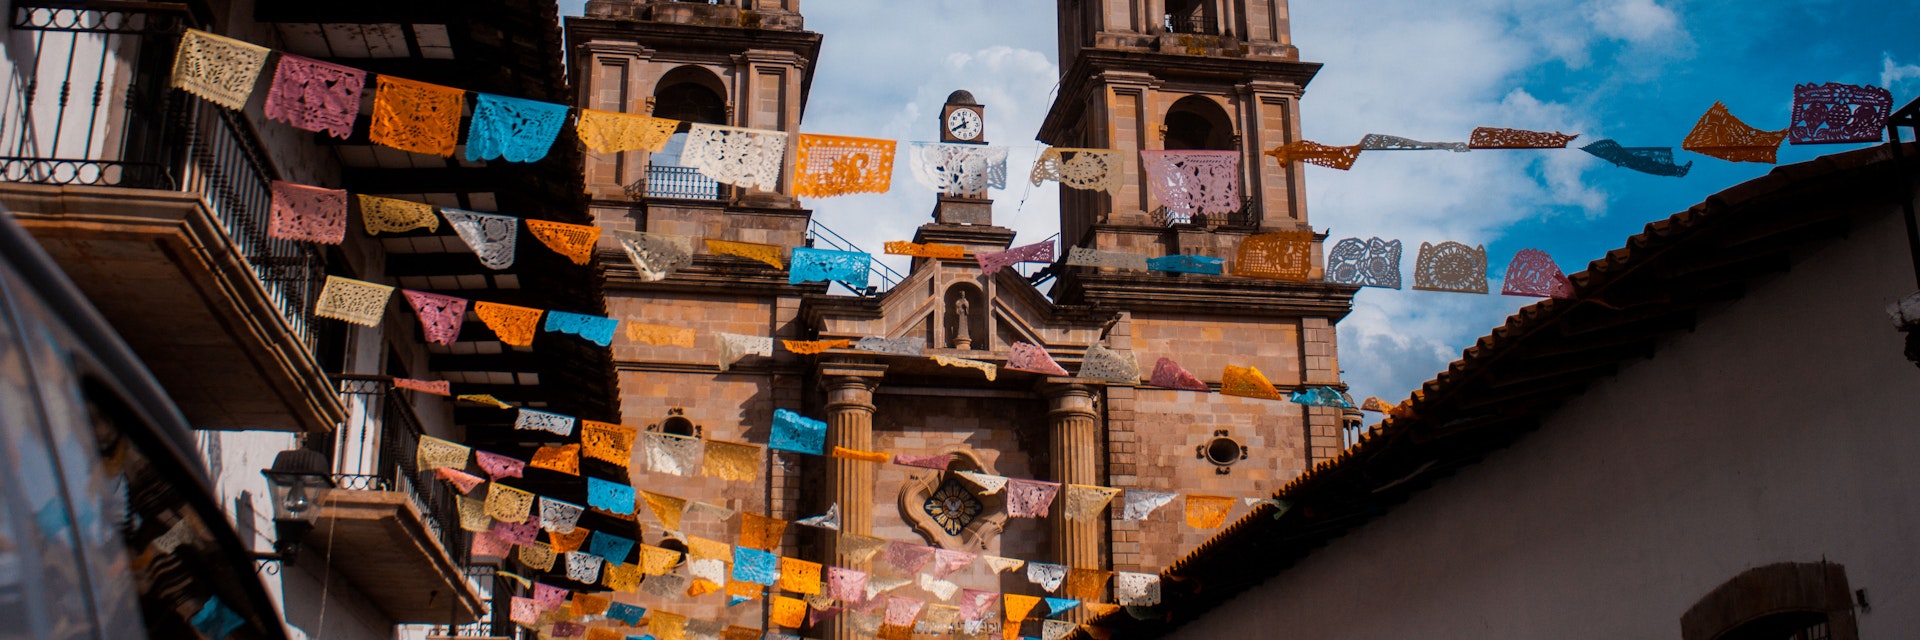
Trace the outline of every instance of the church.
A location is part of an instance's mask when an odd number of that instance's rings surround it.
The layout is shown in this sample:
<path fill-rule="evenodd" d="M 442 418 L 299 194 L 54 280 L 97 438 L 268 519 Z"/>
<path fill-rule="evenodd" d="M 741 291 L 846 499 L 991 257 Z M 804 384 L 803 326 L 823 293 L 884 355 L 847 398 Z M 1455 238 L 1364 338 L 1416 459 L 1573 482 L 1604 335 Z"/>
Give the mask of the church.
<path fill-rule="evenodd" d="M 1283 392 L 1314 386 L 1341 387 L 1333 325 L 1349 312 L 1356 286 L 1324 283 L 1316 266 L 1305 282 L 1074 265 L 1057 260 L 1041 270 L 983 270 L 977 255 L 1010 249 L 1016 230 L 996 225 L 989 191 L 926 197 L 930 216 L 910 241 L 960 246 L 963 254 L 914 258 L 907 272 L 867 290 L 829 292 L 827 283 L 790 284 L 785 271 L 755 260 L 697 250 L 688 265 L 661 279 L 632 265 L 618 238 L 625 232 L 683 235 L 750 243 L 852 249 L 811 219 L 788 174 L 766 189 L 719 184 L 678 162 L 674 143 L 662 152 L 586 153 L 584 172 L 591 221 L 605 230 L 596 255 L 607 315 L 632 322 L 794 341 L 881 339 L 924 347 L 916 356 L 843 348 L 731 358 L 720 343 L 658 344 L 617 336 L 611 358 L 619 421 L 655 432 L 727 442 L 766 442 L 777 408 L 828 422 L 828 446 L 864 451 L 951 456 L 946 470 L 773 453 L 757 484 L 634 472 L 634 485 L 789 521 L 839 508 L 841 533 L 789 527 L 779 553 L 838 566 L 866 567 L 837 548 L 837 535 L 856 534 L 1085 568 L 1156 573 L 1215 533 L 1188 527 L 1174 508 L 1145 520 L 1081 520 L 1008 518 L 1005 493 L 988 495 L 955 474 L 961 471 L 1119 488 L 1231 496 L 1264 496 L 1342 451 L 1342 428 L 1360 418 L 1350 410 L 1016 371 L 943 366 L 941 358 L 1005 365 L 1015 342 L 1037 345 L 1070 372 L 1096 347 L 1134 356 L 1144 370 L 1169 357 L 1218 391 L 1228 365 L 1257 367 Z M 1040 132 L 997 131 L 989 106 L 957 86 L 938 116 L 942 143 L 1022 142 L 1030 133 L 1053 148 L 1118 150 L 1115 178 L 1098 190 L 1062 189 L 1058 257 L 1075 248 L 1156 257 L 1180 254 L 1218 257 L 1232 267 L 1243 241 L 1258 234 L 1311 234 L 1311 264 L 1325 263 L 1303 201 L 1303 173 L 1263 156 L 1261 151 L 1300 139 L 1298 100 L 1318 69 L 1291 45 L 1285 0 L 1090 0 L 1059 3 L 1060 89 Z M 704 3 L 657 0 L 596 0 L 564 24 L 578 106 L 714 125 L 800 133 L 823 36 L 807 30 L 799 0 Z M 1137 159 L 1165 151 L 1213 151 L 1233 188 L 1229 205 L 1190 216 L 1169 210 Z M 1038 593 L 1025 579 L 981 570 L 951 577 L 963 587 Z M 725 523 L 688 517 L 684 534 L 730 540 Z M 683 600 L 674 607 L 691 616 L 745 617 L 717 602 L 692 609 Z M 851 629 L 829 623 L 828 637 L 850 637 Z"/>

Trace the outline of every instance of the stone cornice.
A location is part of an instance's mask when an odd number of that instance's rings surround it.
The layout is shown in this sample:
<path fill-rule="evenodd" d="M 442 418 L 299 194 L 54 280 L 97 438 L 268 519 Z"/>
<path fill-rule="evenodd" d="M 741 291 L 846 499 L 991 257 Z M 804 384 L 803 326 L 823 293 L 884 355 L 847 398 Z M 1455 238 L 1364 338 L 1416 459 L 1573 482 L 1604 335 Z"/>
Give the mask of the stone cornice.
<path fill-rule="evenodd" d="M 628 41 L 656 50 L 681 52 L 706 51 L 723 55 L 741 54 L 753 50 L 773 50 L 790 52 L 802 58 L 798 64 L 803 74 L 800 100 L 803 104 L 810 91 L 823 38 L 821 34 L 809 31 L 758 29 L 588 17 L 568 17 L 565 22 L 567 41 L 576 47 L 583 47 L 595 41 Z"/>
<path fill-rule="evenodd" d="M 749 259 L 706 255 L 696 256 L 693 265 L 676 271 L 664 280 L 648 282 L 640 279 L 638 272 L 624 253 L 616 251 L 598 251 L 598 262 L 607 292 L 628 291 L 724 294 L 798 297 L 817 294 L 824 296 L 828 283 L 788 284 L 788 272 L 774 270 Z"/>
<path fill-rule="evenodd" d="M 1352 297 L 1359 287 L 1321 282 L 1293 282 L 1237 277 L 1182 274 L 1177 276 L 1155 272 L 1098 273 L 1094 268 L 1074 267 L 1062 274 L 1056 286 L 1057 297 L 1078 303 L 1133 312 L 1146 311 L 1192 313 L 1207 316 L 1304 316 L 1325 317 L 1335 321 L 1346 316 L 1352 309 Z"/>
<path fill-rule="evenodd" d="M 1072 64 L 1062 75 L 1062 85 L 1035 139 L 1052 144 L 1068 144 L 1062 138 L 1082 117 L 1081 110 L 1084 105 L 1105 103 L 1090 100 L 1090 94 L 1104 83 L 1103 74 L 1123 72 L 1145 72 L 1157 80 L 1204 81 L 1230 86 L 1258 82 L 1270 90 L 1291 86 L 1296 92 L 1304 89 L 1321 67 L 1320 63 L 1281 59 L 1198 56 L 1152 52 L 1087 49 L 1076 55 Z"/>
<path fill-rule="evenodd" d="M 715 364 L 699 363 L 679 361 L 625 360 L 615 360 L 612 365 L 617 372 L 628 372 L 739 375 L 803 375 L 806 371 L 802 362 L 766 364 L 736 364 L 723 371 Z"/>

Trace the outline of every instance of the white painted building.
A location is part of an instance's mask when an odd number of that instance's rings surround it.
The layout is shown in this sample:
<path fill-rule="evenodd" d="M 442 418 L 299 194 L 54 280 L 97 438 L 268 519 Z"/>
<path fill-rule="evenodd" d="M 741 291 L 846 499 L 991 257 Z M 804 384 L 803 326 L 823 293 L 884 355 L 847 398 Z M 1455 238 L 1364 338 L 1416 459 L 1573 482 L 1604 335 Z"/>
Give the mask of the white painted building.
<path fill-rule="evenodd" d="M 1391 419 L 1340 460 L 1318 467 L 1280 493 L 1293 507 L 1283 518 L 1240 521 L 1169 569 L 1165 603 L 1097 620 L 1121 637 L 1404 639 L 1412 638 L 1535 639 L 1625 638 L 1845 640 L 1910 637 L 1920 626 L 1920 499 L 1920 466 L 1920 368 L 1901 353 L 1904 336 L 1887 323 L 1886 307 L 1915 291 L 1917 277 L 1900 199 L 1913 200 L 1914 165 L 1899 169 L 1884 145 L 1783 167 L 1660 222 L 1574 276 L 1576 296 L 1530 305 L 1488 336 L 1416 395 L 1414 417 Z"/>
<path fill-rule="evenodd" d="M 452 295 L 548 307 L 566 289 L 553 281 L 586 282 L 584 270 L 545 250 L 526 251 L 512 270 L 485 270 L 447 224 L 434 232 L 372 237 L 351 215 L 345 243 L 337 246 L 272 239 L 267 234 L 272 182 L 282 181 L 526 218 L 563 219 L 581 215 L 578 151 L 569 137 L 540 163 L 479 162 L 409 153 L 369 143 L 365 129 L 375 87 L 368 82 L 353 137 L 337 138 L 268 119 L 261 109 L 279 57 L 270 57 L 246 110 L 231 111 L 170 86 L 174 49 L 189 28 L 369 71 L 522 98 L 567 102 L 555 3 L 550 0 L 427 0 L 396 3 L 299 3 L 205 0 L 170 3 L 82 3 L 24 0 L 10 4 L 0 43 L 0 201 L 47 250 L 152 371 L 195 431 L 195 445 L 234 529 L 261 559 L 260 576 L 279 606 L 288 637 L 365 640 L 445 634 L 512 636 L 503 608 L 490 605 L 499 583 L 491 561 L 473 562 L 450 487 L 413 464 L 420 436 L 466 439 L 453 398 L 394 388 L 394 378 L 451 381 L 456 393 L 487 393 L 518 405 L 586 412 L 539 383 L 554 371 L 591 372 L 593 363 L 504 345 L 482 327 L 444 345 L 426 342 L 413 312 L 396 292 L 379 327 L 363 327 L 313 316 L 314 303 L 328 275 Z M 310 531 L 296 544 L 277 534 L 273 493 L 263 473 L 284 450 L 319 451 L 333 485 Z"/>

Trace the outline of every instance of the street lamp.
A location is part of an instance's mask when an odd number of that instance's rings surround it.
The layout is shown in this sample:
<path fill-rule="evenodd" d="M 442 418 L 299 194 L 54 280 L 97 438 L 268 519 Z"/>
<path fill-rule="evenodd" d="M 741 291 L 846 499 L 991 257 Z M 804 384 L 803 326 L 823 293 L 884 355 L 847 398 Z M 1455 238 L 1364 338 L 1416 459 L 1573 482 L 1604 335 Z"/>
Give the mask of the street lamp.
<path fill-rule="evenodd" d="M 279 452 L 271 467 L 262 471 L 271 486 L 276 534 L 274 548 L 279 560 L 285 564 L 292 564 L 301 541 L 312 529 L 319 516 L 321 505 L 328 491 L 334 488 L 327 457 L 316 451 L 300 448 Z"/>

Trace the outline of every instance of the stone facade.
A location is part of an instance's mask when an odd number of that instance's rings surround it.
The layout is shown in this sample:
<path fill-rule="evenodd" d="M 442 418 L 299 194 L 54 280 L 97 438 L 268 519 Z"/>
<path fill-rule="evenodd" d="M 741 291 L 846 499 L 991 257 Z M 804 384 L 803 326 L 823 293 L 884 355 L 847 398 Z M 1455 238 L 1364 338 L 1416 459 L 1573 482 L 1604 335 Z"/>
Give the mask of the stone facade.
<path fill-rule="evenodd" d="M 1005 364 L 1013 343 L 1038 344 L 1071 372 L 1094 344 L 1135 355 L 1146 375 L 1159 357 L 1170 357 L 1216 388 L 1225 366 L 1257 366 L 1281 389 L 1340 384 L 1332 326 L 1349 309 L 1352 287 L 1057 266 L 1059 279 L 1048 291 L 1011 269 L 984 275 L 974 255 L 1008 248 L 1015 231 L 984 224 L 961 224 L 985 199 L 939 198 L 934 218 L 913 240 L 963 246 L 964 259 L 915 259 L 908 275 L 890 290 L 866 297 L 827 295 L 823 285 L 788 285 L 783 271 L 699 250 L 693 265 L 660 282 L 641 282 L 610 237 L 599 247 L 609 313 L 620 319 L 690 328 L 703 337 L 694 348 L 637 344 L 617 335 L 614 348 L 623 423 L 653 426 L 677 408 L 709 438 L 765 443 L 774 409 L 785 408 L 829 423 L 828 445 L 895 454 L 955 454 L 953 466 L 1017 478 L 1239 497 L 1264 496 L 1339 450 L 1339 412 L 1288 403 L 1000 370 L 991 382 L 978 370 L 939 366 L 927 358 L 838 349 L 807 356 L 748 357 L 721 370 L 712 331 L 791 339 L 920 338 L 931 354 Z M 1242 183 L 1265 216 L 1250 224 L 1155 225 L 1149 212 L 1158 207 L 1133 161 L 1120 197 L 1063 189 L 1063 244 L 1159 255 L 1185 252 L 1232 258 L 1240 240 L 1259 231 L 1307 228 L 1297 172 L 1264 160 L 1258 151 L 1297 137 L 1297 96 L 1314 66 L 1298 62 L 1286 40 L 1284 1 L 1243 1 L 1220 20 L 1264 25 L 1247 42 L 1217 36 L 1197 55 L 1184 46 L 1164 47 L 1153 28 L 1118 38 L 1102 27 L 1093 47 L 1063 47 L 1065 89 L 1041 138 L 1055 144 L 1138 150 L 1164 148 L 1163 116 L 1200 96 L 1221 113 L 1219 138 L 1244 151 Z M 1119 521 L 1115 509 L 1099 522 L 1069 522 L 1057 515 L 1043 519 L 1008 518 L 1003 494 L 985 495 L 950 471 L 774 453 L 759 484 L 633 472 L 636 486 L 790 520 L 840 506 L 845 532 L 1087 568 L 1155 572 L 1214 533 L 1187 527 L 1177 500 L 1142 522 Z M 692 64 L 722 87 L 728 124 L 797 132 L 819 36 L 793 28 L 742 27 L 743 9 L 718 6 L 662 15 L 660 3 L 596 1 L 568 26 L 580 99 L 589 107 L 658 114 L 656 97 Z M 748 192 L 724 186 L 703 198 L 668 197 L 648 187 L 666 161 L 638 153 L 588 155 L 586 168 L 594 218 L 603 228 L 801 246 L 811 213 L 798 207 L 787 182 L 776 192 Z M 837 553 L 836 535 L 793 526 L 781 553 L 842 566 L 872 568 Z M 758 614 L 715 597 L 659 603 L 672 611 L 757 625 Z M 968 588 L 1040 593 L 1021 574 L 995 575 L 977 563 L 947 579 Z M 978 514 L 943 521 L 927 509 L 929 499 L 954 483 L 978 503 Z M 714 523 L 689 519 L 685 532 L 724 540 L 735 534 Z M 1161 3 L 1107 1 L 1114 15 L 1160 11 Z M 1202 70 L 1170 81 L 1153 78 L 1181 65 Z M 1128 70 L 1107 53 L 1147 54 Z M 914 586 L 894 593 L 932 600 Z M 1082 62 L 1106 54 L 1107 68 Z M 848 637 L 849 628 L 832 628 L 827 637 Z M 1063 35 L 1076 18 L 1063 9 Z M 755 61 L 780 61 L 772 74 Z"/>

